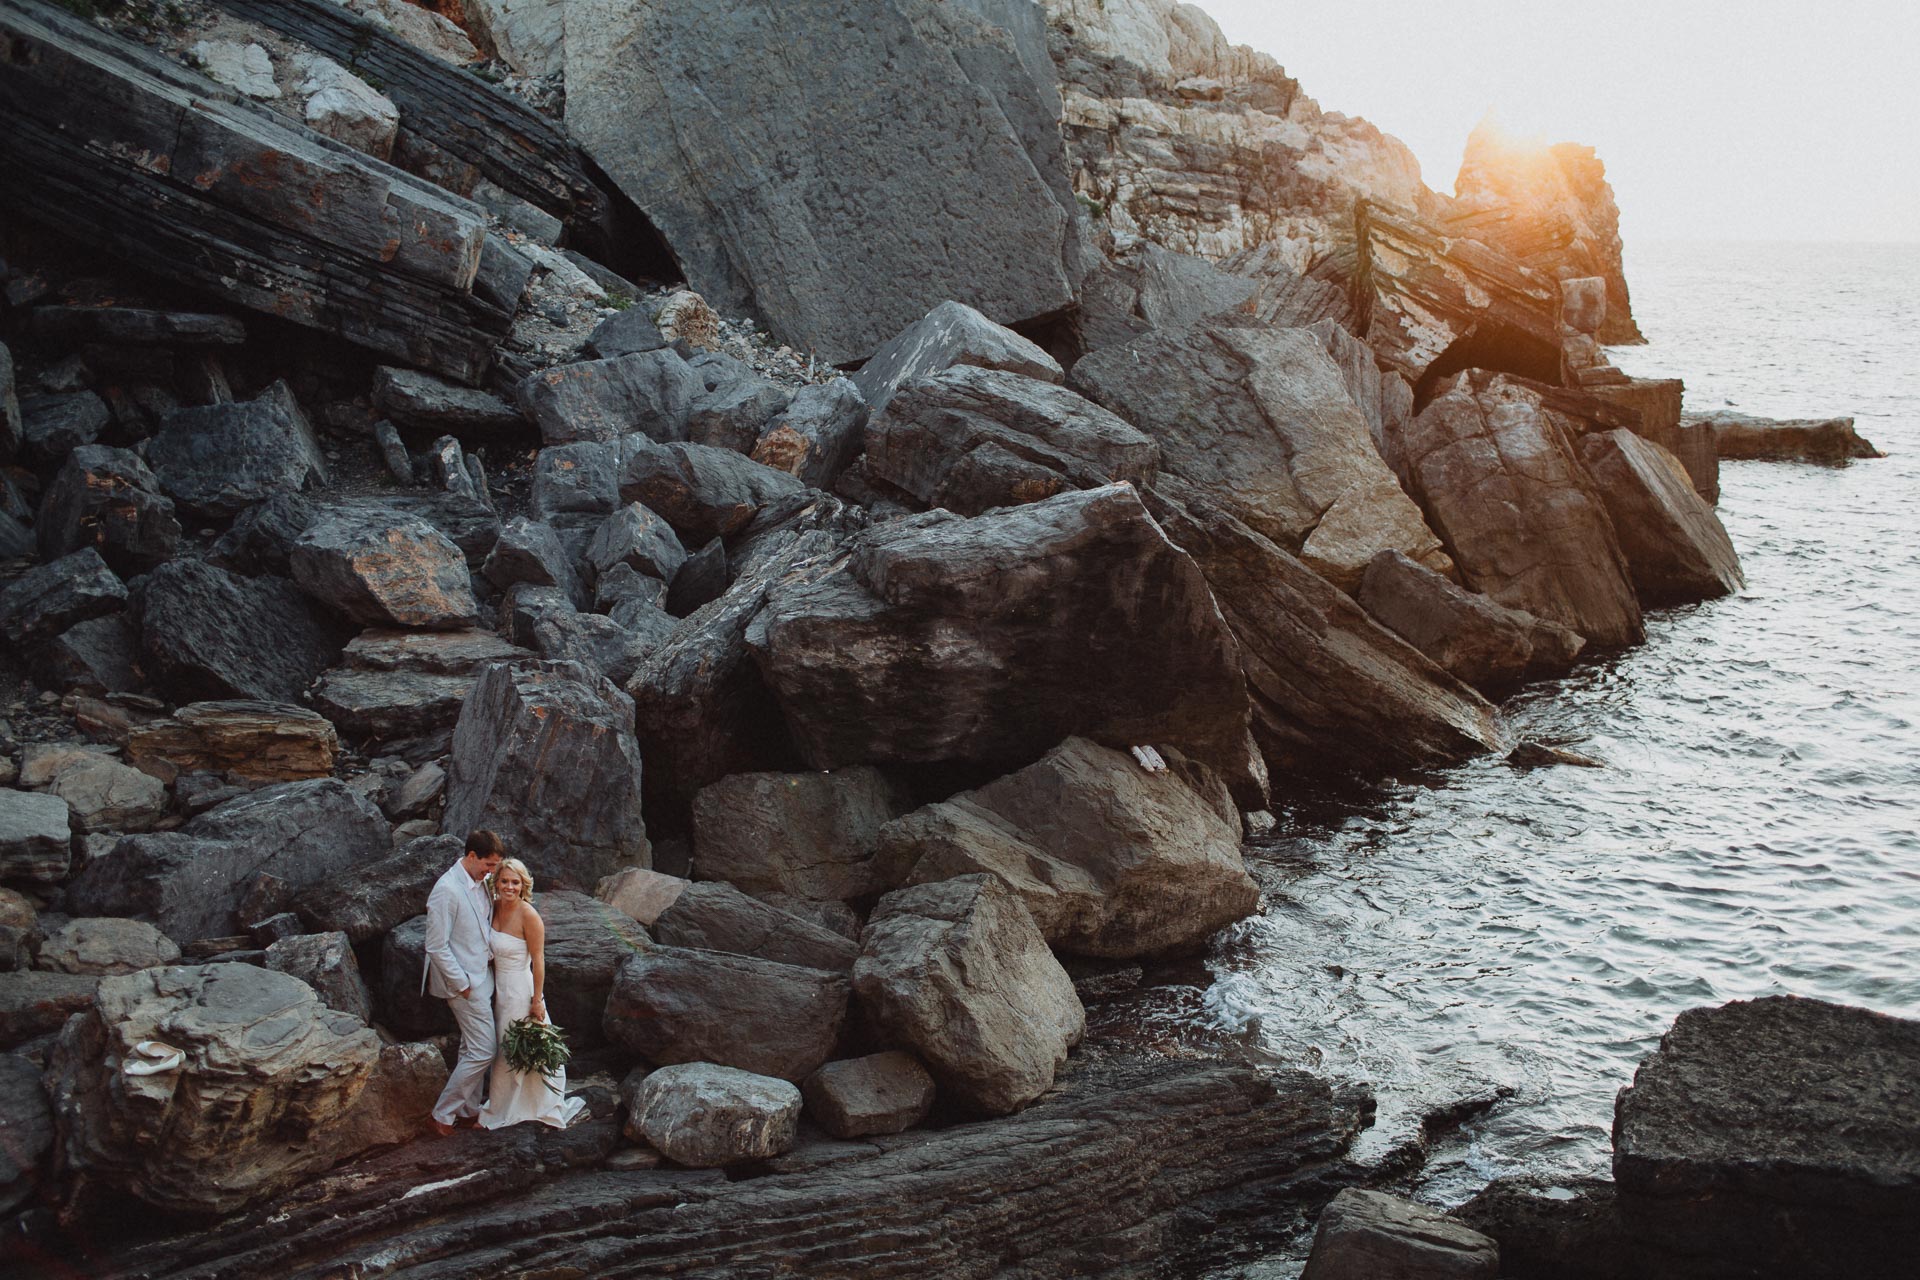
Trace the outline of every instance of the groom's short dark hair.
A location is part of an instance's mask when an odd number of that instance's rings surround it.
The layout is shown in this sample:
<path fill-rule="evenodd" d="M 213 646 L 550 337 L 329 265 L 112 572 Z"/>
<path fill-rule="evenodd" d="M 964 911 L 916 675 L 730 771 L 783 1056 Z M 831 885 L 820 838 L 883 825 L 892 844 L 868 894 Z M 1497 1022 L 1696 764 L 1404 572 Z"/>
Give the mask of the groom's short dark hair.
<path fill-rule="evenodd" d="M 483 859 L 496 856 L 504 857 L 506 853 L 504 842 L 498 834 L 489 829 L 475 829 L 468 834 L 465 847 L 467 851 Z"/>

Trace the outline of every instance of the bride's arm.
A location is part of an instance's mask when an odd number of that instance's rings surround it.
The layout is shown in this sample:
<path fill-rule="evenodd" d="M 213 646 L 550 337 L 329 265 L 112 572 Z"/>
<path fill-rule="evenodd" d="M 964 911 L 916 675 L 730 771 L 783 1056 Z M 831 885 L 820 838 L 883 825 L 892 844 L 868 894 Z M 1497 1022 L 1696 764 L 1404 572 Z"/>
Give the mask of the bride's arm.
<path fill-rule="evenodd" d="M 529 905 L 524 908 L 526 914 L 525 929 L 525 939 L 528 947 L 533 984 L 533 992 L 530 1012 L 541 1022 L 548 1021 L 543 999 L 545 970 L 544 959 L 544 923 L 536 911 Z"/>

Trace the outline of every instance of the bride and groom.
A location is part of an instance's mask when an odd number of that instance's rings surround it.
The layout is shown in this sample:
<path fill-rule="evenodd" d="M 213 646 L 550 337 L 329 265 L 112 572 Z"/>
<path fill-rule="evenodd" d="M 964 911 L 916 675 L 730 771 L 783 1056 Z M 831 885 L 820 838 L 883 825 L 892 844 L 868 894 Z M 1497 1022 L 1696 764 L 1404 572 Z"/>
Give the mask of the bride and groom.
<path fill-rule="evenodd" d="M 504 841 L 493 831 L 476 830 L 468 835 L 463 856 L 439 878 L 429 896 L 422 990 L 448 1001 L 460 1033 L 459 1057 L 430 1117 L 433 1129 L 443 1136 L 468 1119 L 490 1130 L 533 1119 L 563 1129 L 581 1112 L 585 1100 L 566 1098 L 564 1070 L 553 1076 L 513 1070 L 497 1051 L 499 1038 L 512 1023 L 528 1016 L 548 1022 L 544 1001 L 544 923 L 532 905 L 533 877 L 523 862 L 505 857 Z"/>

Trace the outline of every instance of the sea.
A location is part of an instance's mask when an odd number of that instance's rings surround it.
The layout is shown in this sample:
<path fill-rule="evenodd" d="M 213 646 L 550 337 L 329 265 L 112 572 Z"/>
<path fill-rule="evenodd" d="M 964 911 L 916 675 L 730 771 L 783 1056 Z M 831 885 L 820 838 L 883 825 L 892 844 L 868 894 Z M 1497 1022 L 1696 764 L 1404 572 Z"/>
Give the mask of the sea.
<path fill-rule="evenodd" d="M 1513 695 L 1503 709 L 1519 735 L 1568 746 L 1605 764 L 1521 771 L 1491 758 L 1423 776 L 1297 792 L 1279 812 L 1279 830 L 1246 850 L 1265 895 L 1263 913 L 1224 935 L 1211 958 L 1212 984 L 1167 989 L 1147 1018 L 1236 1041 L 1270 1061 L 1372 1086 L 1380 1111 L 1358 1154 L 1382 1160 L 1416 1134 L 1422 1116 L 1462 1105 L 1472 1117 L 1435 1140 L 1422 1170 L 1400 1186 L 1417 1199 L 1450 1208 L 1498 1177 L 1554 1182 L 1607 1173 L 1614 1097 L 1682 1010 L 1785 993 L 1920 1018 L 1920 245 L 1676 244 L 1629 245 L 1626 267 L 1636 316 L 1650 344 L 1611 351 L 1630 374 L 1685 378 L 1688 405 L 1781 417 L 1846 415 L 1889 456 L 1842 465 L 1724 463 L 1719 513 L 1742 559 L 1747 588 L 1729 598 L 1650 613 L 1646 643 Z M 1297 1275 L 1297 1256 L 1218 1277 Z"/>

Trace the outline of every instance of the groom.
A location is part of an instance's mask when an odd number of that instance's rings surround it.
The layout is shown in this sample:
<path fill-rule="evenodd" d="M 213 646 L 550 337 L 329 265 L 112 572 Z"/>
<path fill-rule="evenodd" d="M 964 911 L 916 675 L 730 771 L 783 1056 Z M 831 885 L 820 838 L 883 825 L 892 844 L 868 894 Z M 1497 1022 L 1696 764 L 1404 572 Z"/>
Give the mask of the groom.
<path fill-rule="evenodd" d="M 456 1121 L 477 1116 L 496 1045 L 490 939 L 492 904 L 484 879 L 500 866 L 506 852 L 501 838 L 491 830 L 477 829 L 469 834 L 463 856 L 439 878 L 429 896 L 422 990 L 448 1000 L 461 1036 L 459 1057 L 430 1117 L 433 1129 L 441 1136 L 452 1133 Z"/>

